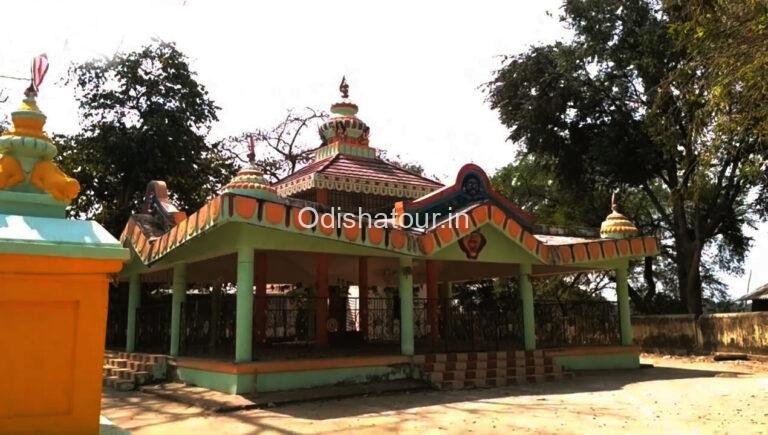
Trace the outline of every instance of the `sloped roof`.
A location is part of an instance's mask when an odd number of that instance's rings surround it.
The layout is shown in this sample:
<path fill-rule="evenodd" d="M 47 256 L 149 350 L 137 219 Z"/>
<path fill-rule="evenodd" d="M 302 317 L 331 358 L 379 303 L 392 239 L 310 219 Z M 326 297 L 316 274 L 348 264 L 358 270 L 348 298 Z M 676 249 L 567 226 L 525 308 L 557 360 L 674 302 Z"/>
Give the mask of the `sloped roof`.
<path fill-rule="evenodd" d="M 216 228 L 229 223 L 242 223 L 284 232 L 287 237 L 297 236 L 329 240 L 386 251 L 391 254 L 428 258 L 483 227 L 490 226 L 528 252 L 538 264 L 557 266 L 589 265 L 612 260 L 649 256 L 658 254 L 658 241 L 652 236 L 609 239 L 547 234 L 540 234 L 536 225 L 532 225 L 507 204 L 497 201 L 495 195 L 478 195 L 458 211 L 469 216 L 462 218 L 457 214 L 449 214 L 435 225 L 415 231 L 395 226 L 377 227 L 361 223 L 340 227 L 321 217 L 311 225 L 303 220 L 299 211 L 312 204 L 288 198 L 260 199 L 227 193 L 215 198 L 184 220 L 162 234 L 152 233 L 136 214 L 129 221 L 120 239 L 124 246 L 130 246 L 144 264 L 148 265 L 156 262 L 191 240 L 202 236 Z M 452 195 L 465 195 L 466 178 L 458 178 Z M 482 170 L 473 165 L 460 171 L 470 178 Z M 453 202 L 452 198 L 443 195 L 433 200 Z M 427 206 L 429 201 L 414 201 Z M 290 250 L 302 250 L 294 244 Z M 324 216 L 328 213 L 317 209 Z"/>
<path fill-rule="evenodd" d="M 280 194 L 288 195 L 313 188 L 328 188 L 332 190 L 354 191 L 374 194 L 398 196 L 416 198 L 442 187 L 441 183 L 414 173 L 377 158 L 369 158 L 338 153 L 332 156 L 316 161 L 275 183 L 275 187 Z"/>
<path fill-rule="evenodd" d="M 754 291 L 738 299 L 740 301 L 744 301 L 760 299 L 768 299 L 768 283 L 767 283 L 757 288 L 755 291 Z"/>

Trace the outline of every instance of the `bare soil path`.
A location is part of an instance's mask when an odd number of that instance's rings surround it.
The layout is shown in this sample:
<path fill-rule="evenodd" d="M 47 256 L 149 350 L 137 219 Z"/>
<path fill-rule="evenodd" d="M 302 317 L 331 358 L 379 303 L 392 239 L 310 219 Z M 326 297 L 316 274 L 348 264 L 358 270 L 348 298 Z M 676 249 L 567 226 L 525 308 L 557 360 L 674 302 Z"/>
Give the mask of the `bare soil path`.
<path fill-rule="evenodd" d="M 385 433 L 531 433 L 680 434 L 723 433 L 746 434 L 768 434 L 768 363 L 736 361 L 714 362 L 711 357 L 669 357 L 643 355 L 643 363 L 654 364 L 653 368 L 631 370 L 579 373 L 574 380 L 499 388 L 458 391 L 434 391 L 330 400 L 224 414 L 212 414 L 201 409 L 163 400 L 148 394 L 105 392 L 102 402 L 102 414 L 119 426 L 136 434 L 197 434 L 328 433 L 380 434 Z"/>

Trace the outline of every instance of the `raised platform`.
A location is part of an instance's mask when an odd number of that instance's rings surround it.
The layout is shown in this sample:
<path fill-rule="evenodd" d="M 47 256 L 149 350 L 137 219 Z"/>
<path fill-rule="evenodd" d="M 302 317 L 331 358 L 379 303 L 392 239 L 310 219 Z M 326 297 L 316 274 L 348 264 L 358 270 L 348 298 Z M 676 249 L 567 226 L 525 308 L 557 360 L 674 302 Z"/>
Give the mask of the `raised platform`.
<path fill-rule="evenodd" d="M 166 399 L 199 407 L 211 412 L 222 413 L 257 408 L 264 408 L 281 405 L 319 400 L 336 399 L 347 397 L 376 395 L 400 392 L 409 392 L 427 390 L 431 388 L 428 383 L 413 379 L 402 379 L 398 380 L 360 384 L 342 385 L 326 387 L 290 390 L 240 395 L 223 393 L 206 389 L 201 387 L 193 387 L 182 384 L 164 384 L 141 387 L 142 392 L 159 396 Z"/>
<path fill-rule="evenodd" d="M 186 357 L 179 357 L 169 363 L 175 368 L 175 378 L 184 383 L 200 386 L 231 394 L 278 391 L 334 385 L 359 383 L 412 378 L 412 357 L 396 355 L 378 356 L 318 358 L 296 360 L 251 362 L 241 363 Z"/>
<path fill-rule="evenodd" d="M 563 369 L 572 371 L 585 370 L 626 369 L 634 369 L 640 367 L 639 357 L 641 349 L 637 346 L 587 346 L 580 347 L 553 349 L 544 350 L 545 356 L 551 357 L 554 363 L 560 365 Z"/>
<path fill-rule="evenodd" d="M 493 360 L 497 366 L 491 367 L 486 363 L 473 363 L 466 366 L 455 364 L 451 367 L 432 364 L 428 367 L 432 372 L 449 370 L 439 379 L 440 387 L 449 387 L 443 381 L 478 379 L 471 382 L 462 382 L 460 387 L 474 387 L 504 385 L 514 382 L 527 382 L 570 378 L 569 371 L 600 369 L 623 369 L 639 367 L 639 348 L 632 346 L 593 346 L 571 348 L 538 350 L 529 352 L 515 351 L 443 354 L 409 356 L 397 355 L 377 355 L 271 360 L 237 363 L 229 361 L 191 357 L 177 357 L 168 360 L 172 379 L 188 385 L 197 386 L 229 394 L 262 393 L 309 388 L 420 378 L 423 374 L 426 362 L 442 362 L 437 358 L 462 358 L 457 362 L 468 361 L 474 357 L 480 361 Z M 497 361 L 503 361 L 504 374 L 499 371 L 502 367 Z M 453 372 L 461 369 L 460 375 Z"/>

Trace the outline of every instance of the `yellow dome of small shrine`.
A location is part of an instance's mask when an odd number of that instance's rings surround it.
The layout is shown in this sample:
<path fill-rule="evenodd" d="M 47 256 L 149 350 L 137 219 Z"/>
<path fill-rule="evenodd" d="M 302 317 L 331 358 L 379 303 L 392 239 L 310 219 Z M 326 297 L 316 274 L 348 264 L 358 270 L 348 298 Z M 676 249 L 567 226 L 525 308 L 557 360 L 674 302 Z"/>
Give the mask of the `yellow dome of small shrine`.
<path fill-rule="evenodd" d="M 269 197 L 273 197 L 277 195 L 276 191 L 264 178 L 262 173 L 252 165 L 242 168 L 222 190 L 222 193 L 229 193 L 262 198 Z"/>
<path fill-rule="evenodd" d="M 601 225 L 600 232 L 600 237 L 605 238 L 620 239 L 635 236 L 638 232 L 637 227 L 625 216 L 618 211 L 618 205 L 616 199 L 616 194 L 614 193 L 612 197 L 612 211 Z"/>
<path fill-rule="evenodd" d="M 273 199 L 278 196 L 275 188 L 270 185 L 263 176 L 263 174 L 255 165 L 255 143 L 253 137 L 249 137 L 248 152 L 247 158 L 249 162 L 248 166 L 241 168 L 228 184 L 223 187 L 221 193 L 228 193 L 241 195 L 264 199 Z"/>

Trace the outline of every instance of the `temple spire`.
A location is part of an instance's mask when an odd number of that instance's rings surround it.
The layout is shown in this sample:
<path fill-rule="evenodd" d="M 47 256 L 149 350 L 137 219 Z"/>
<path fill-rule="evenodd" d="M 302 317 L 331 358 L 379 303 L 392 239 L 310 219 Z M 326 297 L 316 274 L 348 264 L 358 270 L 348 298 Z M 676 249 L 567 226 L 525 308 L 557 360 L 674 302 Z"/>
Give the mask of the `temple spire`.
<path fill-rule="evenodd" d="M 349 85 L 344 75 L 338 87 L 342 100 L 331 105 L 330 110 L 332 116 L 319 127 L 319 133 L 322 145 L 315 155 L 315 160 L 319 160 L 338 153 L 352 154 L 363 157 L 375 158 L 375 150 L 368 147 L 370 130 L 367 124 L 357 117 L 358 106 L 349 99 Z"/>

